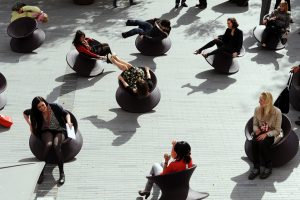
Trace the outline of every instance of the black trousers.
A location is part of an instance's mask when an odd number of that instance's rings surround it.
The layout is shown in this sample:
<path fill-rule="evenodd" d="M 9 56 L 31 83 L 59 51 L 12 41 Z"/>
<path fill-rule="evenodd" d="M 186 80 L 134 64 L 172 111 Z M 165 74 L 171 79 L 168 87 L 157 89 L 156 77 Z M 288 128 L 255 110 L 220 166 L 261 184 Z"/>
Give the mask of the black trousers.
<path fill-rule="evenodd" d="M 95 52 L 97 54 L 101 56 L 106 56 L 108 54 L 112 54 L 111 50 L 108 44 L 106 43 L 101 43 L 101 45 L 99 46 Z"/>
<path fill-rule="evenodd" d="M 274 42 L 277 43 L 280 39 L 282 34 L 281 30 L 282 29 L 274 25 L 267 25 L 262 35 L 262 38 L 261 43 L 268 43 L 268 41 L 270 38 L 274 39 L 274 37 L 271 36 L 273 35 L 277 36 L 275 38 L 277 40 L 279 40 Z"/>
<path fill-rule="evenodd" d="M 217 45 L 218 48 L 215 50 L 207 54 L 207 56 L 213 55 L 218 53 L 221 52 L 225 52 L 229 54 L 232 54 L 234 50 L 232 49 L 234 48 L 229 45 L 225 44 L 224 44 L 222 40 L 220 39 L 215 39 L 211 41 L 205 45 L 201 48 L 199 49 L 200 53 L 201 51 L 214 46 L 215 45 Z"/>
<path fill-rule="evenodd" d="M 185 3 L 187 1 L 185 0 L 181 0 L 181 4 Z M 180 0 L 176 0 L 175 3 L 178 4 L 180 3 Z"/>
<path fill-rule="evenodd" d="M 252 142 L 252 148 L 253 160 L 254 168 L 260 169 L 258 168 L 261 166 L 263 166 L 267 168 L 272 168 L 271 153 L 270 148 L 271 150 L 271 146 L 274 142 L 274 137 L 266 137 L 264 140 L 260 141 L 256 141 L 256 139 L 253 139 Z M 261 158 L 262 160 L 259 159 Z"/>

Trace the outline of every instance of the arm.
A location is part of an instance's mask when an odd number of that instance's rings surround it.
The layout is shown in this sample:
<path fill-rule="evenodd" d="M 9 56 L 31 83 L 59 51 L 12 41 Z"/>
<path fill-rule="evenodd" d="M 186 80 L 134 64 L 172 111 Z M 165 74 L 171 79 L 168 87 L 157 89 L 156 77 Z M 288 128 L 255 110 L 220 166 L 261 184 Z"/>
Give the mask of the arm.
<path fill-rule="evenodd" d="M 253 120 L 253 133 L 254 131 L 255 135 L 259 135 L 261 132 L 261 130 L 260 130 L 257 116 L 258 108 L 256 108 L 254 113 Z"/>
<path fill-rule="evenodd" d="M 128 84 L 120 74 L 118 78 L 119 79 L 125 88 L 129 93 L 135 94 L 136 92 L 136 90 L 130 88 Z"/>
<path fill-rule="evenodd" d="M 32 128 L 32 127 L 30 119 L 30 109 L 28 109 L 23 112 L 23 116 L 25 120 L 29 126 L 30 128 L 30 132 L 33 133 Z"/>
<path fill-rule="evenodd" d="M 71 121 L 71 117 L 69 113 L 66 115 L 66 121 L 70 128 L 74 125 L 73 124 Z"/>
<path fill-rule="evenodd" d="M 233 55 L 233 57 L 235 57 L 240 54 L 240 50 L 242 49 L 243 41 L 243 32 L 240 30 L 236 30 L 237 32 L 237 36 L 236 40 L 237 38 L 237 43 L 236 43 L 237 45 L 235 50 L 236 50 Z"/>
<path fill-rule="evenodd" d="M 150 68 L 146 66 L 145 68 L 146 74 L 146 79 L 151 79 Z"/>
<path fill-rule="evenodd" d="M 99 59 L 100 57 L 100 56 L 92 52 L 87 49 L 82 45 L 75 47 L 79 53 L 82 53 L 89 56 L 93 58 Z"/>

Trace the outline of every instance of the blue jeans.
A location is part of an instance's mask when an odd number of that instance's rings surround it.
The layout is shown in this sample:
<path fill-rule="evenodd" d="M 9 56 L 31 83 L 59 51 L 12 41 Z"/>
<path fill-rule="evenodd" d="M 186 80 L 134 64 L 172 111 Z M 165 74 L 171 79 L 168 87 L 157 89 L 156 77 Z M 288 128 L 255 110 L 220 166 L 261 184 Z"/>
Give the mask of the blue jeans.
<path fill-rule="evenodd" d="M 152 24 L 149 23 L 145 21 L 137 20 L 128 20 L 126 24 L 128 26 L 138 26 L 138 28 L 135 28 L 129 31 L 124 33 L 127 36 L 125 37 L 129 37 L 137 34 L 144 34 L 149 31 L 153 28 Z"/>

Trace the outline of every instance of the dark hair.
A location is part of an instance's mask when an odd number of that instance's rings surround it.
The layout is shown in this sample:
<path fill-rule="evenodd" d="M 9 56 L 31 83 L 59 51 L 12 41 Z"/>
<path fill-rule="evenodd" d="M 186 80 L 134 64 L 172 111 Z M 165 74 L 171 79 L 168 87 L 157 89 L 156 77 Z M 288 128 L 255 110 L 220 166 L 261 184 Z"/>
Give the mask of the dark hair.
<path fill-rule="evenodd" d="M 236 19 L 234 18 L 228 18 L 227 21 L 230 21 L 232 23 L 233 27 L 233 28 L 237 28 L 239 25 Z"/>
<path fill-rule="evenodd" d="M 16 2 L 12 7 L 12 11 L 17 11 L 18 12 L 22 7 L 26 6 L 26 4 L 21 2 Z"/>
<path fill-rule="evenodd" d="M 46 105 L 47 106 L 48 106 L 48 102 L 42 97 L 40 96 L 35 97 L 32 101 L 30 116 L 30 119 L 34 133 L 36 133 L 36 128 L 38 127 L 36 127 L 38 123 L 41 124 L 43 119 L 43 117 L 41 111 L 37 108 L 39 107 L 37 107 L 40 102 L 44 102 Z"/>
<path fill-rule="evenodd" d="M 141 79 L 138 79 L 136 83 L 137 91 L 138 96 L 146 96 L 149 92 L 149 88 L 148 84 L 145 80 Z"/>
<path fill-rule="evenodd" d="M 170 21 L 168 20 L 162 19 L 161 22 L 160 22 L 163 27 L 169 28 L 170 26 Z"/>
<path fill-rule="evenodd" d="M 81 36 L 85 36 L 85 33 L 80 30 L 77 30 L 74 38 L 73 42 L 72 42 L 75 47 L 81 44 L 82 44 L 80 40 Z"/>
<path fill-rule="evenodd" d="M 189 144 L 187 142 L 183 141 L 179 141 L 178 143 L 177 141 L 174 147 L 174 150 L 176 153 L 177 154 L 176 159 L 178 161 L 183 160 L 187 165 L 191 160 L 191 148 Z"/>

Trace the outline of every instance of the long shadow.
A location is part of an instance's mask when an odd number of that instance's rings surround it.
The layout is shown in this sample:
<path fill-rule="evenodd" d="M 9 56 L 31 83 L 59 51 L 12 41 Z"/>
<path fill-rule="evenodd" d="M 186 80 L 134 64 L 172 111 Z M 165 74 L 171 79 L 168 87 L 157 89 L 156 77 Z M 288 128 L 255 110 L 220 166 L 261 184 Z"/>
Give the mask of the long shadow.
<path fill-rule="evenodd" d="M 0 127 L 0 133 L 8 132 L 10 129 L 8 128 Z"/>
<path fill-rule="evenodd" d="M 183 25 L 188 25 L 194 22 L 200 18 L 200 17 L 196 16 L 203 10 L 194 7 L 190 7 L 186 12 L 177 19 L 176 24 L 172 26 L 172 28 L 176 28 L 182 25 L 185 26 Z"/>
<path fill-rule="evenodd" d="M 299 57 L 299 51 L 297 51 L 300 45 L 300 33 L 299 35 L 300 29 L 299 29 L 290 33 L 288 37 L 287 46 L 286 44 L 287 55 L 289 58 L 289 62 L 293 63 L 294 62 L 299 62 L 300 58 Z"/>
<path fill-rule="evenodd" d="M 131 53 L 133 54 L 129 54 L 137 57 L 133 60 L 129 61 L 133 66 L 142 67 L 148 66 L 152 71 L 155 71 L 156 69 L 156 63 L 154 62 L 154 58 L 157 58 L 154 56 L 146 56 L 140 53 Z M 161 56 L 166 56 L 165 54 Z"/>
<path fill-rule="evenodd" d="M 56 78 L 55 81 L 60 82 L 65 82 L 59 86 L 56 87 L 47 95 L 46 100 L 50 102 L 55 102 L 58 98 L 59 97 L 72 92 L 76 90 L 78 90 L 93 86 L 105 76 L 115 71 L 105 71 L 105 72 L 98 76 L 91 78 L 80 78 L 74 73 L 63 75 L 59 77 Z M 61 89 L 64 88 L 69 88 L 65 90 L 63 90 Z"/>
<path fill-rule="evenodd" d="M 244 7 L 240 7 L 238 6 L 234 3 L 227 1 L 212 7 L 212 10 L 216 12 L 230 14 L 240 13 L 247 12 L 249 8 L 247 7 L 249 6 Z"/>
<path fill-rule="evenodd" d="M 132 136 L 136 133 L 137 128 L 141 127 L 140 126 L 137 120 L 139 116 L 143 114 L 144 113 L 130 113 L 126 112 L 119 108 L 115 108 L 108 110 L 115 113 L 116 113 L 116 117 L 108 121 L 103 120 L 98 117 L 98 116 L 94 115 L 83 118 L 81 119 L 85 120 L 89 120 L 93 125 L 99 129 L 109 129 L 116 137 L 112 142 L 113 147 L 114 146 L 119 146 L 124 144 L 130 140 Z M 153 110 L 152 112 L 145 113 L 148 114 L 154 112 Z"/>
<path fill-rule="evenodd" d="M 208 94 L 216 92 L 219 90 L 223 90 L 230 86 L 232 84 L 236 82 L 236 79 L 226 76 L 228 75 L 218 74 L 214 71 L 216 70 L 211 69 L 213 70 L 209 70 L 201 72 L 195 76 L 196 78 L 201 79 L 206 79 L 205 81 L 197 86 L 194 86 L 190 84 L 192 83 L 188 83 L 182 86 L 182 88 L 185 88 L 186 87 L 191 89 L 192 90 L 186 94 L 189 95 L 190 95 L 197 92 L 202 92 Z"/>
<path fill-rule="evenodd" d="M 162 14 L 159 18 L 161 19 L 165 19 L 170 20 L 177 17 L 180 13 L 180 10 L 182 9 L 177 9 L 173 8 L 167 13 Z"/>
<path fill-rule="evenodd" d="M 262 199 L 264 195 L 266 192 L 270 192 L 275 193 L 276 189 L 274 183 L 280 183 L 285 181 L 298 166 L 300 161 L 300 154 L 299 151 L 295 157 L 294 157 L 292 161 L 291 161 L 285 165 L 279 168 L 274 168 L 272 174 L 269 178 L 262 180 L 258 178 L 252 181 L 248 180 L 248 176 L 250 172 L 250 170 L 240 175 L 231 178 L 232 181 L 236 182 L 236 184 L 232 191 L 230 196 L 232 200 L 240 200 L 245 194 L 245 193 L 250 195 L 251 193 L 251 198 L 254 199 L 258 200 Z M 241 159 L 247 163 L 248 165 L 249 163 L 249 170 L 252 166 L 251 161 L 246 157 L 242 157 Z"/>

